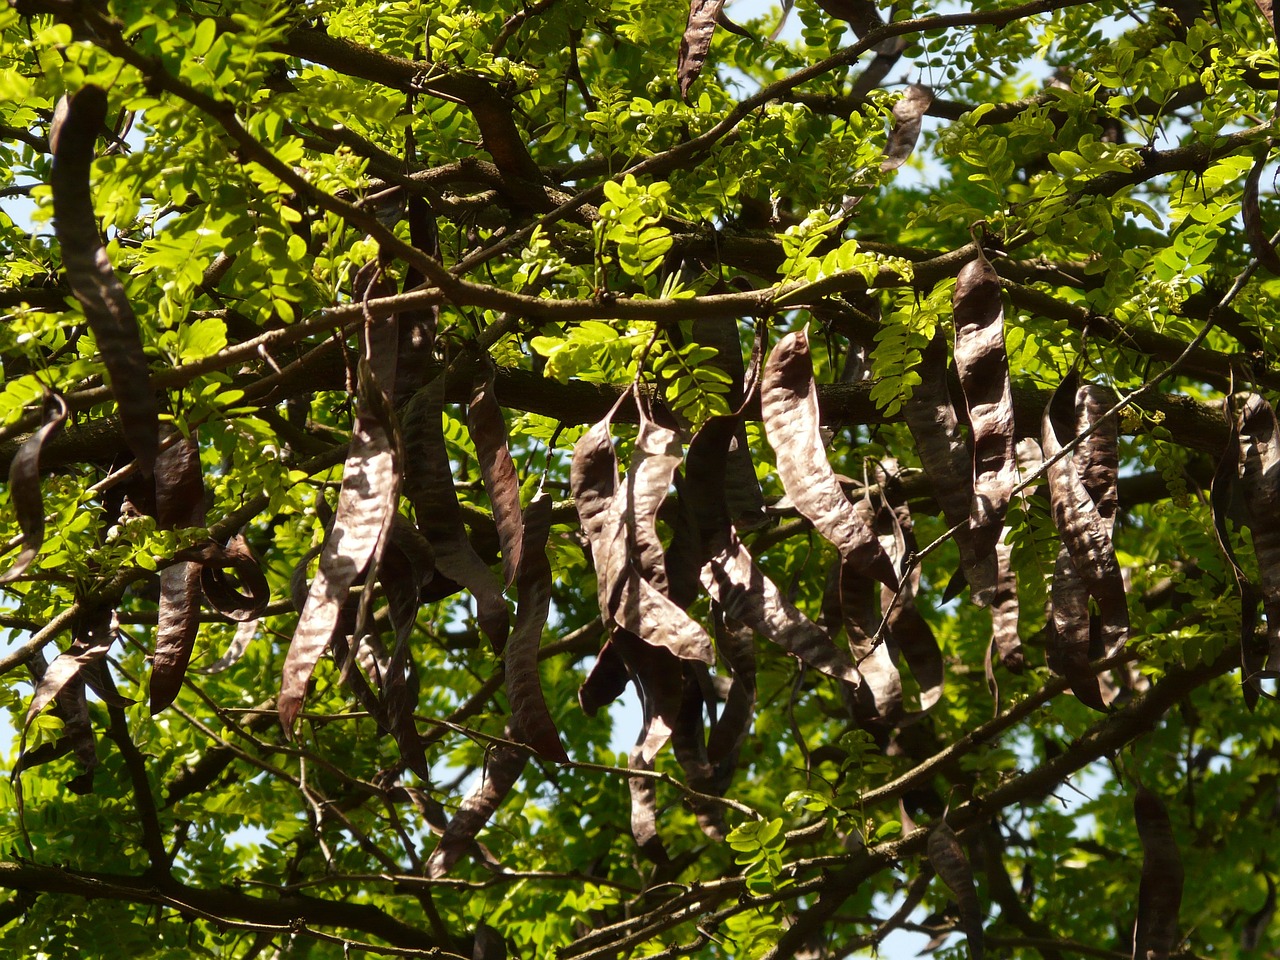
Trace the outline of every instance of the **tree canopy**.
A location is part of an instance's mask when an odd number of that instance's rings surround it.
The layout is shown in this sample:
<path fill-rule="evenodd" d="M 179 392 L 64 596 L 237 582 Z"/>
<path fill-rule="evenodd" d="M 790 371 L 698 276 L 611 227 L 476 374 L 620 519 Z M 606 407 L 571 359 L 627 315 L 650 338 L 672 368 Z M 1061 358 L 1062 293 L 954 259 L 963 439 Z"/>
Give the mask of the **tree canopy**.
<path fill-rule="evenodd" d="M 1279 772 L 1273 681 L 1280 669 L 1280 441 L 1275 412 L 1280 207 L 1275 194 L 1276 39 L 1271 2 L 982 1 L 938 8 L 867 0 L 802 0 L 740 10 L 719 0 L 494 1 L 11 0 L 0 12 L 0 361 L 3 692 L 13 737 L 0 803 L 0 945 L 13 956 L 182 957 L 849 957 L 906 930 L 939 956 L 1154 957 L 1273 952 Z"/>

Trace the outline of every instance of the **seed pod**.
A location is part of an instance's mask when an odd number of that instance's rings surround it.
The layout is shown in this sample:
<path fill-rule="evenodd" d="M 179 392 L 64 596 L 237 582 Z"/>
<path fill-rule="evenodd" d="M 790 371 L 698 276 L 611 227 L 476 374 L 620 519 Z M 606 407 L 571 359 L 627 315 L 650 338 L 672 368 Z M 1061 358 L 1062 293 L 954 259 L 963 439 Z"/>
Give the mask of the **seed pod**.
<path fill-rule="evenodd" d="M 1134 933 L 1133 960 L 1166 960 L 1179 943 L 1178 917 L 1183 890 L 1184 874 L 1182 863 L 1167 811 L 1158 796 L 1140 785 L 1134 799 L 1135 820 L 1143 849 L 1143 860 Z"/>
<path fill-rule="evenodd" d="M 927 843 L 928 858 L 938 876 L 954 895 L 959 912 L 961 928 L 966 937 L 971 960 L 981 960 L 984 949 L 984 912 L 978 899 L 971 866 L 957 837 L 943 819 L 930 832 Z"/>
<path fill-rule="evenodd" d="M 919 84 L 910 84 L 893 108 L 894 123 L 889 135 L 881 170 L 886 171 L 894 170 L 903 165 L 913 152 L 920 135 L 922 119 L 934 99 L 932 88 Z"/>
<path fill-rule="evenodd" d="M 940 330 L 922 353 L 919 368 L 921 382 L 914 387 L 910 398 L 903 403 L 902 411 L 916 444 L 922 467 L 931 484 L 948 526 L 957 528 L 955 538 L 960 557 L 961 571 L 970 588 L 972 601 L 981 607 L 991 603 L 998 574 L 994 552 L 988 556 L 979 553 L 968 524 L 972 503 L 971 458 L 952 405 L 947 386 L 947 350 L 944 336 Z"/>
<path fill-rule="evenodd" d="M 551 497 L 539 494 L 525 511 L 520 566 L 517 578 L 520 599 L 515 624 L 504 653 L 507 689 L 511 705 L 512 729 L 516 739 L 529 745 L 545 758 L 558 762 L 568 761 L 542 692 L 538 669 L 538 655 L 543 629 L 546 623 L 551 599 L 552 572 L 546 553 L 546 543 L 551 524 Z"/>
<path fill-rule="evenodd" d="M 319 569 L 310 586 L 285 662 L 278 706 L 282 727 L 289 732 L 305 698 L 308 682 L 321 655 L 329 645 L 353 583 L 375 563 L 389 536 L 399 492 L 399 472 L 391 425 L 382 417 L 383 407 L 369 398 L 370 382 L 361 376 L 361 406 L 354 423 L 350 450 L 346 459 L 337 510 L 321 553 Z"/>
<path fill-rule="evenodd" d="M 1232 546 L 1228 523 L 1228 518 L 1235 490 L 1235 481 L 1241 458 L 1239 431 L 1232 405 L 1232 399 L 1229 394 L 1223 400 L 1223 411 L 1228 427 L 1228 442 L 1217 464 L 1211 485 L 1210 503 L 1216 540 L 1233 574 L 1241 604 L 1240 647 L 1241 651 L 1241 685 L 1246 706 L 1252 711 L 1261 696 L 1273 696 L 1262 689 L 1260 680 L 1275 674 L 1266 670 L 1266 653 L 1256 649 L 1256 631 L 1260 598 L 1258 591 L 1240 566 Z"/>
<path fill-rule="evenodd" d="M 681 100 L 686 99 L 689 89 L 700 73 L 707 57 L 716 25 L 720 17 L 724 0 L 691 0 L 689 15 L 679 48 L 677 71 Z"/>
<path fill-rule="evenodd" d="M 973 457 L 973 493 L 969 522 L 976 559 L 983 560 L 995 552 L 1010 497 L 1016 482 L 1015 438 L 1011 386 L 1003 333 L 1004 313 L 999 277 L 982 251 L 960 270 L 952 298 L 955 330 L 955 363 L 970 419 Z"/>
<path fill-rule="evenodd" d="M 497 810 L 519 778 L 529 757 L 525 749 L 498 742 L 487 753 L 483 777 L 478 787 L 463 802 L 457 813 L 449 823 L 425 866 L 426 875 L 432 879 L 438 879 L 446 874 L 475 841 L 476 836 Z"/>
<path fill-rule="evenodd" d="M 507 587 L 515 582 L 520 563 L 523 525 L 521 513 L 519 479 L 508 448 L 506 425 L 501 410 L 494 396 L 494 374 L 491 366 L 486 377 L 476 383 L 468 409 L 468 424 L 471 437 L 475 445 L 485 488 L 491 503 L 501 549 L 501 556 Z"/>
<path fill-rule="evenodd" d="M 22 443 L 10 466 L 9 479 L 9 491 L 22 537 L 22 548 L 12 567 L 0 576 L 0 583 L 10 582 L 21 576 L 35 559 L 41 549 L 44 533 L 44 512 L 40 481 L 39 460 L 42 447 L 60 432 L 68 417 L 68 408 L 62 397 L 55 393 L 46 393 L 43 406 L 43 424 Z"/>
<path fill-rule="evenodd" d="M 777 469 L 784 488 L 798 511 L 847 559 L 854 569 L 896 589 L 898 576 L 865 518 L 856 511 L 844 493 L 826 457 L 819 429 L 819 410 L 806 329 L 787 334 L 775 347 L 766 362 L 761 387 L 761 410 L 768 438 L 777 455 Z"/>
<path fill-rule="evenodd" d="M 157 405 L 133 309 L 107 255 L 99 233 L 90 191 L 90 172 L 97 138 L 104 125 L 107 107 L 107 94 L 97 86 L 87 85 L 59 102 L 51 128 L 50 144 L 53 155 L 50 183 L 54 206 L 54 226 L 71 290 L 81 305 L 107 370 L 112 393 L 118 403 L 124 436 L 145 477 L 152 473 L 159 447 L 159 425 Z"/>
<path fill-rule="evenodd" d="M 478 623 L 497 653 L 502 651 L 510 628 L 509 611 L 500 586 L 469 540 L 458 500 L 442 426 L 445 383 L 442 375 L 414 394 L 405 407 L 401 421 L 404 444 L 404 492 L 413 504 L 418 525 L 434 552 L 436 567 L 441 575 L 438 585 L 445 589 L 450 581 L 470 591 L 476 601 Z"/>
<path fill-rule="evenodd" d="M 608 428 L 612 413 L 586 433 L 575 446 L 571 462 L 570 479 L 583 531 L 590 543 L 603 615 L 623 630 L 684 659 L 714 663 L 714 652 L 706 632 L 666 595 L 667 581 L 663 551 L 656 529 L 656 516 L 680 460 L 675 434 L 643 416 L 631 467 L 624 485 L 619 486 L 616 458 Z"/>
<path fill-rule="evenodd" d="M 881 587 L 881 609 L 886 621 L 886 627 L 895 647 L 900 651 L 919 687 L 921 711 L 927 711 L 941 698 L 944 685 L 944 667 L 941 652 L 931 627 L 921 614 L 916 604 L 920 578 L 919 564 L 902 577 L 898 592 Z M 881 489 L 881 502 L 875 516 L 875 530 L 896 568 L 902 571 L 917 549 L 910 510 L 895 473 L 896 463 L 889 462 L 876 469 L 876 479 Z"/>
<path fill-rule="evenodd" d="M 173 702 L 181 688 L 199 628 L 202 566 L 199 562 L 181 561 L 161 570 L 158 626 L 150 680 L 150 711 L 155 715 Z M 177 439 L 158 455 L 154 466 L 157 524 L 162 530 L 203 525 L 205 516 L 205 494 L 197 439 L 194 434 Z"/>
<path fill-rule="evenodd" d="M 1109 532 L 1114 523 L 1114 509 L 1103 495 L 1101 510 L 1086 486 L 1074 456 L 1059 458 L 1048 470 L 1051 510 L 1070 564 L 1090 595 L 1097 599 L 1101 616 L 1102 641 L 1107 655 L 1113 655 L 1122 648 L 1127 638 L 1129 622 L 1123 579 Z M 1088 407 L 1077 406 L 1077 374 L 1073 371 L 1055 391 L 1044 413 L 1042 443 L 1045 460 L 1052 460 L 1076 434 L 1082 417 L 1091 416 Z M 1101 482 L 1102 471 L 1089 473 L 1097 490 L 1102 491 L 1107 485 Z M 1077 624 L 1074 635 L 1077 639 L 1083 627 Z M 1100 462 L 1090 456 L 1088 464 Z"/>
<path fill-rule="evenodd" d="M 1259 200 L 1259 191 L 1261 175 L 1269 160 L 1269 154 L 1265 150 L 1260 152 L 1255 163 L 1246 179 L 1243 190 L 1241 211 L 1246 235 L 1254 258 L 1273 275 L 1280 275 L 1280 257 L 1272 243 L 1262 219 Z"/>

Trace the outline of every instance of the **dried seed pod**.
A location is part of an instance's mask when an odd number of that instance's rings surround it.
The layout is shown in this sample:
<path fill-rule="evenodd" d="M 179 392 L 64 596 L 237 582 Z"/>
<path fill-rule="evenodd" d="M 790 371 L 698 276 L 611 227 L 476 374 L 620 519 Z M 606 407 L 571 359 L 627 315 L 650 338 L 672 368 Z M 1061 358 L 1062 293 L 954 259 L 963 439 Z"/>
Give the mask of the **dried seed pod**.
<path fill-rule="evenodd" d="M 677 74 L 681 99 L 687 98 L 688 90 L 699 75 L 707 57 L 716 25 L 721 16 L 724 0 L 691 0 L 688 20 L 681 40 L 677 63 Z"/>
<path fill-rule="evenodd" d="M 558 762 L 569 761 L 542 692 L 538 669 L 538 656 L 543 628 L 546 623 L 551 600 L 552 570 L 546 554 L 546 543 L 550 528 L 552 499 L 539 493 L 525 510 L 520 567 L 517 578 L 519 601 L 515 625 L 504 652 L 507 691 L 511 705 L 512 727 L 516 739 L 530 746 L 545 758 Z"/>
<path fill-rule="evenodd" d="M 607 416 L 577 442 L 571 462 L 570 479 L 582 527 L 591 547 L 603 614 L 624 630 L 683 659 L 714 663 L 714 652 L 706 632 L 666 595 L 667 580 L 663 550 L 656 531 L 656 516 L 680 460 L 675 434 L 643 417 L 633 460 L 624 485 L 620 486 Z"/>
<path fill-rule="evenodd" d="M 529 755 L 524 749 L 504 743 L 493 744 L 487 755 L 483 777 L 480 784 L 463 802 L 457 813 L 449 823 L 425 866 L 426 875 L 434 880 L 444 876 L 473 844 L 477 835 L 505 799 L 523 771 Z"/>
<path fill-rule="evenodd" d="M 375 562 L 390 533 L 399 491 L 399 473 L 391 426 L 380 416 L 381 406 L 364 396 L 354 424 L 350 449 L 346 460 L 337 511 L 321 552 L 319 570 L 312 581 L 285 662 L 278 706 L 282 727 L 289 732 L 304 700 L 307 686 L 318 660 L 330 642 L 353 583 Z M 362 393 L 370 387 L 361 377 Z"/>
<path fill-rule="evenodd" d="M 1143 860 L 1134 933 L 1133 960 L 1166 960 L 1179 943 L 1178 915 L 1183 891 L 1184 871 L 1167 810 L 1158 796 L 1146 788 L 1139 785 L 1134 800 L 1135 819 L 1143 850 Z"/>
<path fill-rule="evenodd" d="M 910 84 L 893 108 L 894 123 L 889 136 L 881 171 L 893 170 L 903 165 L 913 152 L 920 135 L 922 118 L 934 100 L 932 88 L 919 84 Z"/>
<path fill-rule="evenodd" d="M 1260 680 L 1275 673 L 1266 671 L 1266 655 L 1256 650 L 1255 638 L 1260 594 L 1240 565 L 1233 549 L 1227 520 L 1235 490 L 1235 481 L 1241 459 L 1239 431 L 1232 405 L 1232 399 L 1229 394 L 1223 401 L 1223 409 L 1228 428 L 1228 442 L 1217 464 L 1211 485 L 1210 504 L 1216 540 L 1233 574 L 1241 604 L 1240 646 L 1241 652 L 1241 685 L 1246 705 L 1252 711 L 1261 695 L 1272 696 L 1261 688 Z"/>
<path fill-rule="evenodd" d="M 413 504 L 419 528 L 430 544 L 440 576 L 438 585 L 447 590 L 450 581 L 470 591 L 476 601 L 478 623 L 496 652 L 502 652 L 510 627 L 509 611 L 500 586 L 469 540 L 458 500 L 442 426 L 445 384 L 443 374 L 413 395 L 404 409 L 401 422 L 404 445 L 404 492 Z"/>
<path fill-rule="evenodd" d="M 1105 517 L 1086 486 L 1074 456 L 1058 458 L 1048 469 L 1051 510 L 1071 566 L 1091 596 L 1097 600 L 1101 617 L 1102 641 L 1106 655 L 1113 655 L 1123 647 L 1128 635 L 1129 621 L 1123 580 L 1110 534 L 1114 521 L 1114 512 L 1103 497 L 1103 509 L 1110 509 L 1110 515 Z M 1076 436 L 1081 417 L 1091 415 L 1076 405 L 1078 378 L 1074 370 L 1055 391 L 1044 413 L 1042 443 L 1045 458 L 1050 461 Z"/>
<path fill-rule="evenodd" d="M 192 653 L 199 626 L 202 566 L 199 562 L 181 561 L 161 570 L 158 624 L 150 681 L 150 709 L 153 716 L 172 703 L 181 688 Z M 159 454 L 154 464 L 157 524 L 162 530 L 203 525 L 205 516 L 205 493 L 197 439 L 194 433 L 190 437 L 178 438 Z"/>
<path fill-rule="evenodd" d="M 51 128 L 50 144 L 53 155 L 50 183 L 54 206 L 54 226 L 71 290 L 81 305 L 108 372 L 112 393 L 118 403 L 125 440 L 134 454 L 144 475 L 151 475 L 159 448 L 158 409 L 133 309 L 107 255 L 100 236 L 90 193 L 90 172 L 98 133 L 103 129 L 107 108 L 106 92 L 90 84 L 59 102 Z"/>
<path fill-rule="evenodd" d="M 485 378 L 476 383 L 468 409 L 468 424 L 471 437 L 475 445 L 485 488 L 491 503 L 501 549 L 501 556 L 507 587 L 515 582 L 520 563 L 523 527 L 520 503 L 519 479 L 508 448 L 506 427 L 502 412 L 494 396 L 494 373 L 491 366 Z"/>
<path fill-rule="evenodd" d="M 956 835 L 944 820 L 940 820 L 930 832 L 927 843 L 928 858 L 938 876 L 954 895 L 959 911 L 961 928 L 966 937 L 971 960 L 981 960 L 984 950 L 984 913 L 977 895 L 972 868 Z"/>
<path fill-rule="evenodd" d="M 881 606 L 889 636 L 907 664 L 920 689 L 921 711 L 928 711 L 941 697 L 944 686 L 944 666 L 941 652 L 931 627 L 921 614 L 915 602 L 919 588 L 920 571 L 918 563 L 902 576 L 898 592 L 881 587 Z M 910 510 L 894 472 L 897 464 L 890 462 L 877 467 L 876 479 L 881 489 L 881 502 L 875 516 L 875 530 L 896 568 L 902 571 L 917 549 Z"/>
<path fill-rule="evenodd" d="M 1264 151 L 1259 154 L 1244 184 L 1241 208 L 1245 231 L 1253 257 L 1272 274 L 1280 276 L 1280 257 L 1272 243 L 1262 219 L 1259 198 L 1259 191 L 1261 175 L 1269 160 L 1269 154 Z"/>
<path fill-rule="evenodd" d="M 956 367 L 968 411 L 972 436 L 973 468 L 973 493 L 969 522 L 976 558 L 982 560 L 994 554 L 1016 478 L 1015 437 L 1011 386 L 1003 333 L 1004 313 L 999 277 L 982 251 L 960 270 L 953 296 Z"/>
<path fill-rule="evenodd" d="M 952 405 L 947 386 L 947 350 L 944 336 L 940 330 L 922 353 L 919 368 L 921 379 L 903 405 L 903 415 L 915 441 L 919 458 L 948 525 L 957 528 L 955 538 L 960 555 L 961 571 L 969 585 L 973 602 L 980 606 L 987 606 L 993 597 L 998 574 L 994 552 L 987 556 L 979 553 L 968 524 L 972 503 L 971 458 Z"/>
<path fill-rule="evenodd" d="M 44 527 L 44 512 L 40 481 L 39 458 L 44 445 L 60 432 L 68 417 L 68 408 L 62 397 L 55 393 L 45 393 L 42 425 L 22 443 L 10 466 L 9 477 L 9 491 L 22 537 L 22 548 L 12 567 L 0 576 L 0 583 L 10 582 L 21 576 L 35 559 L 43 545 Z"/>
<path fill-rule="evenodd" d="M 864 516 L 860 515 L 845 495 L 826 457 L 819 429 L 819 410 L 806 329 L 787 334 L 775 347 L 766 361 L 761 386 L 761 407 L 766 433 L 777 455 L 777 468 L 782 485 L 798 511 L 858 570 L 896 589 L 897 573 Z"/>

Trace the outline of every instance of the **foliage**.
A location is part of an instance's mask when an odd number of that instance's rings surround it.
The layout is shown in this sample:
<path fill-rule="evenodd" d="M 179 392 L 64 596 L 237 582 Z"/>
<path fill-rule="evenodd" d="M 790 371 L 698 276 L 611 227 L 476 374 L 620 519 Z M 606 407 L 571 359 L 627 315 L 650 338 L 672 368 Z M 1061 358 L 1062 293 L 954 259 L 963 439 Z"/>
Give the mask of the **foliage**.
<path fill-rule="evenodd" d="M 1280 667 L 1280 434 L 1268 395 L 1279 388 L 1273 132 L 1277 62 L 1270 4 L 983 0 L 954 9 L 840 0 L 752 5 L 749 19 L 718 2 L 255 0 L 11 0 L 0 12 L 0 442 L 3 611 L 0 693 L 14 730 L 0 802 L 0 945 L 13 956 L 186 957 L 845 957 L 911 930 L 944 955 L 1130 956 L 1198 955 L 1275 952 L 1272 810 L 1280 762 L 1270 685 Z"/>

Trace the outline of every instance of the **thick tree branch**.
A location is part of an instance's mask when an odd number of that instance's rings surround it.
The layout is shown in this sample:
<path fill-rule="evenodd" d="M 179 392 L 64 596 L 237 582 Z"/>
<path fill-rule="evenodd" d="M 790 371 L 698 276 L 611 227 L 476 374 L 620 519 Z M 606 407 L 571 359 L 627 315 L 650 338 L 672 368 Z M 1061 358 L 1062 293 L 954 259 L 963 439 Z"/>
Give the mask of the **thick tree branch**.
<path fill-rule="evenodd" d="M 346 928 L 377 937 L 392 945 L 426 951 L 442 960 L 464 960 L 442 949 L 430 936 L 370 905 L 318 899 L 295 893 L 281 895 L 271 899 L 250 896 L 229 888 L 205 889 L 188 886 L 173 879 L 82 872 L 35 864 L 0 861 L 0 886 L 15 890 L 172 907 L 186 915 L 272 925 L 285 930 L 304 924 L 322 928 Z"/>

